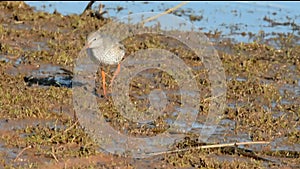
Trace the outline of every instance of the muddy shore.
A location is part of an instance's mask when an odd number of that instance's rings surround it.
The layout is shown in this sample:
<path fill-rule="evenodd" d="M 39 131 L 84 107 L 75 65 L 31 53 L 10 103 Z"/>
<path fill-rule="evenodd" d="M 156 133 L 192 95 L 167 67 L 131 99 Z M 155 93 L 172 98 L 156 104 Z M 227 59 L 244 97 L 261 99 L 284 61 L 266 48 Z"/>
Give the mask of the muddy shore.
<path fill-rule="evenodd" d="M 170 146 L 172 150 L 190 148 L 189 151 L 159 155 L 144 159 L 133 159 L 127 156 L 120 156 L 99 152 L 99 146 L 84 130 L 77 120 L 72 101 L 72 83 L 74 64 L 79 52 L 85 44 L 86 36 L 111 21 L 109 18 L 98 18 L 90 11 L 81 16 L 75 15 L 64 16 L 56 12 L 52 14 L 43 12 L 37 12 L 23 2 L 0 2 L 0 134 L 0 166 L 6 168 L 70 168 L 171 168 L 293 168 L 300 168 L 300 54 L 299 37 L 291 34 L 287 35 L 283 34 L 273 39 L 277 46 L 272 46 L 262 42 L 240 43 L 234 43 L 228 40 L 218 39 L 220 32 L 205 34 L 212 40 L 224 68 L 227 82 L 226 107 L 220 123 L 221 129 L 217 131 L 215 138 L 216 142 L 200 143 L 196 140 L 197 127 L 182 140 Z M 193 68 L 193 75 L 204 94 L 199 102 L 201 110 L 197 119 L 197 124 L 203 124 L 203 118 L 208 114 L 209 104 L 209 87 L 210 83 L 202 63 L 190 51 L 169 39 L 157 36 L 153 37 L 145 35 L 122 41 L 128 52 L 134 52 L 140 49 L 155 48 L 163 48 L 182 55 L 186 63 Z M 140 111 L 146 110 L 149 101 L 144 96 L 149 94 L 151 90 L 159 88 L 169 92 L 167 96 L 172 103 L 165 112 L 173 112 L 180 104 L 180 98 L 178 94 L 178 85 L 174 79 L 166 73 L 152 69 L 134 78 L 130 86 L 132 100 Z M 100 109 L 104 112 L 104 116 L 115 129 L 133 136 L 151 136 L 165 131 L 169 126 L 168 120 L 173 121 L 175 114 L 167 114 L 149 125 L 141 126 L 128 121 L 117 112 L 111 99 L 107 100 L 100 95 L 104 92 L 99 86 L 97 93 L 101 96 L 97 100 Z M 192 148 L 204 144 L 208 144 L 246 141 L 267 141 L 271 144 L 257 146 L 229 147 L 198 150 Z M 112 66 L 104 68 L 111 74 L 116 67 Z M 99 77 L 95 83 L 101 85 Z"/>

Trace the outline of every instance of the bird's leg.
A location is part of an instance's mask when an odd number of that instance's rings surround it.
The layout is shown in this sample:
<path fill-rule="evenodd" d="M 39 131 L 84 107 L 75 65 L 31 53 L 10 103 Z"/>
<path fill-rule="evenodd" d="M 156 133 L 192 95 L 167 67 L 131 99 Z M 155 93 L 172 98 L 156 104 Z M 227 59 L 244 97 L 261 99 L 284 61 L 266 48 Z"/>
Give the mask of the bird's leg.
<path fill-rule="evenodd" d="M 113 82 L 115 78 L 119 73 L 120 71 L 120 64 L 118 64 L 118 66 L 115 72 L 114 73 L 114 74 L 110 82 L 110 85 L 109 86 L 111 87 Z"/>
<path fill-rule="evenodd" d="M 107 98 L 106 90 L 106 86 L 105 73 L 102 69 L 101 71 L 102 81 L 102 85 L 105 98 Z"/>

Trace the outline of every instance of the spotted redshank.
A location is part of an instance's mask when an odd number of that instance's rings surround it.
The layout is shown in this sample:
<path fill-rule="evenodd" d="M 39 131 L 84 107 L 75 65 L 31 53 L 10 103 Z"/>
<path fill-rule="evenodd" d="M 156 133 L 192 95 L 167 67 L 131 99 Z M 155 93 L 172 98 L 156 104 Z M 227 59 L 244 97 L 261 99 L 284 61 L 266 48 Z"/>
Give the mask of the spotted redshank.
<path fill-rule="evenodd" d="M 119 41 L 111 36 L 103 34 L 99 32 L 95 32 L 91 34 L 90 34 L 87 39 L 87 45 L 86 43 L 85 49 L 87 49 L 88 54 L 92 59 L 95 62 L 102 65 L 115 65 L 117 64 L 118 66 L 111 80 L 110 84 L 110 86 L 117 75 L 120 71 L 120 62 L 124 56 L 125 54 L 125 49 L 123 45 L 119 43 Z M 105 78 L 106 74 L 101 67 L 102 85 L 105 98 L 106 96 L 107 98 L 106 89 L 106 82 Z"/>

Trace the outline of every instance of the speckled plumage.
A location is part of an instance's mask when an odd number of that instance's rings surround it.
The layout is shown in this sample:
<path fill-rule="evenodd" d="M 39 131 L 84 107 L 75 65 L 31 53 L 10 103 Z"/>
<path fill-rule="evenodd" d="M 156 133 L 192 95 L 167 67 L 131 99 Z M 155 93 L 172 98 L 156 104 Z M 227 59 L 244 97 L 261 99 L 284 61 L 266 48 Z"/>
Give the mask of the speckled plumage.
<path fill-rule="evenodd" d="M 88 36 L 87 41 L 85 48 L 87 50 L 87 54 L 91 57 L 91 59 L 97 63 L 107 65 L 113 65 L 118 64 L 117 70 L 115 71 L 114 75 L 111 80 L 111 81 L 110 85 L 119 72 L 120 70 L 120 63 L 125 54 L 125 50 L 123 45 L 119 43 L 119 41 L 111 36 L 104 34 L 99 33 L 101 32 L 94 32 Z M 106 92 L 106 88 L 105 73 L 101 68 L 102 82 L 104 96 L 107 97 Z"/>
<path fill-rule="evenodd" d="M 92 57 L 93 60 L 98 62 L 101 64 L 113 65 L 117 64 L 121 61 L 125 54 L 124 46 L 118 42 L 118 40 L 108 35 L 102 34 L 99 32 L 95 32 L 91 34 L 90 34 L 87 39 L 88 44 L 87 49 L 88 55 Z"/>

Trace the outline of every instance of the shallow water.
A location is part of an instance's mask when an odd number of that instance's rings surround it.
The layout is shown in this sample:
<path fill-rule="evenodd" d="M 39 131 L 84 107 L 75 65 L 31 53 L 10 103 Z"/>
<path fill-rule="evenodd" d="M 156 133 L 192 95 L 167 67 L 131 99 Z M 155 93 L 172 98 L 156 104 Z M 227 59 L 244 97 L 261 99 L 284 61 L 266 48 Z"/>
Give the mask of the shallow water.
<path fill-rule="evenodd" d="M 271 34 L 284 33 L 291 33 L 299 36 L 300 24 L 300 16 L 298 7 L 300 4 L 299 2 L 257 2 L 246 1 L 242 2 L 190 2 L 180 8 L 176 14 L 184 19 L 189 20 L 191 15 L 196 16 L 201 16 L 202 19 L 191 22 L 202 31 L 207 32 L 221 31 L 223 35 L 223 38 L 229 38 L 241 42 L 246 42 L 256 40 L 261 40 L 265 38 L 270 38 L 275 36 Z M 109 11 L 103 17 L 113 17 L 120 18 L 132 13 L 147 12 L 162 12 L 179 4 L 179 2 L 104 2 L 100 2 L 106 6 L 103 10 Z M 32 6 L 35 6 L 37 10 L 43 10 L 51 13 L 56 10 L 64 15 L 73 14 L 81 14 L 88 2 L 36 2 L 24 1 Z M 257 37 L 245 36 L 241 35 L 242 32 L 248 33 L 259 34 Z M 98 8 L 99 2 L 97 2 L 93 5 L 93 9 L 97 10 Z M 118 10 L 116 9 L 122 6 L 122 10 Z"/>

